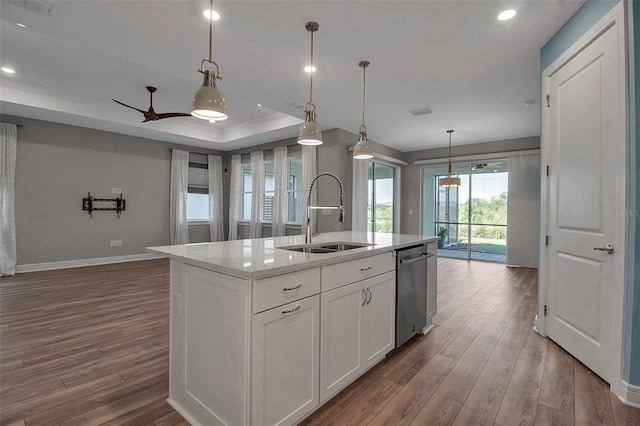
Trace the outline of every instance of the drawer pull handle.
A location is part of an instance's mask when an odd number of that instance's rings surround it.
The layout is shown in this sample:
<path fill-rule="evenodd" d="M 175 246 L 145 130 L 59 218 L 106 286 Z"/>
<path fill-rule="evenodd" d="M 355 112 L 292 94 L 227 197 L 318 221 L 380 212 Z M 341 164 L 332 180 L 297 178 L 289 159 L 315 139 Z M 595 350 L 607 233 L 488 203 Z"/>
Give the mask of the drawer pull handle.
<path fill-rule="evenodd" d="M 284 288 L 281 290 L 284 292 L 297 290 L 297 289 L 301 288 L 302 284 L 303 283 L 298 283 L 296 286 Z"/>
<path fill-rule="evenodd" d="M 360 268 L 360 271 L 363 272 L 371 270 L 371 266 L 369 266 L 365 268 Z"/>
<path fill-rule="evenodd" d="M 287 310 L 283 310 L 282 313 L 283 315 L 290 314 L 296 312 L 300 309 L 300 305 L 295 306 L 297 307 Z"/>

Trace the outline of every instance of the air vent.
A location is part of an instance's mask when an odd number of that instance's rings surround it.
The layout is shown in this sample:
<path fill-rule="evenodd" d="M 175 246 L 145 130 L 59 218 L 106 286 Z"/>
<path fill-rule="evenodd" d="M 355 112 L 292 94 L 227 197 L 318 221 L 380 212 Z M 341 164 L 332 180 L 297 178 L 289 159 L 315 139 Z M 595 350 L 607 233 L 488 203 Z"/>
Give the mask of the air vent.
<path fill-rule="evenodd" d="M 302 109 L 306 106 L 297 102 L 293 102 L 288 105 L 290 106 L 297 109 Z"/>
<path fill-rule="evenodd" d="M 54 11 L 54 7 L 53 5 L 40 0 L 9 0 L 9 4 L 10 3 L 17 5 L 31 11 L 48 17 L 52 15 Z"/>
<path fill-rule="evenodd" d="M 427 107 L 419 109 L 410 111 L 409 112 L 409 113 L 415 116 L 420 116 L 430 114 L 433 112 L 431 108 Z"/>

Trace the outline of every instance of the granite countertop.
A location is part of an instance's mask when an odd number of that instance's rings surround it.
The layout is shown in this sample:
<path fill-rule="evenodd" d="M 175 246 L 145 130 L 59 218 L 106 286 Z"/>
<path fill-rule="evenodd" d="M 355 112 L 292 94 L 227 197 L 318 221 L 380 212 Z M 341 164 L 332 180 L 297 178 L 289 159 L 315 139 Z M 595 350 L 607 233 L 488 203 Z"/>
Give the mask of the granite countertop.
<path fill-rule="evenodd" d="M 161 254 L 172 259 L 179 260 L 189 264 L 225 274 L 248 279 L 262 278 L 305 269 L 326 265 L 388 252 L 426 242 L 436 241 L 438 237 L 417 235 L 343 231 L 320 234 L 313 238 L 313 244 L 328 242 L 352 242 L 369 243 L 374 245 L 338 252 L 317 254 L 313 253 L 305 253 L 279 249 L 279 247 L 304 244 L 304 235 L 256 239 L 239 240 L 153 247 L 146 248 L 150 252 Z"/>

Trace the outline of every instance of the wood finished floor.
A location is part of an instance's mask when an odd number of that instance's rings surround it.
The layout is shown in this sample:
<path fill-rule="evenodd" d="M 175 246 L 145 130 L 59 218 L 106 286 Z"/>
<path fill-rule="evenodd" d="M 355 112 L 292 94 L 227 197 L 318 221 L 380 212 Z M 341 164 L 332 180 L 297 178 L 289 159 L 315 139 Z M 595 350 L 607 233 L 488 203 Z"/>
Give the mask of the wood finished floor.
<path fill-rule="evenodd" d="M 435 328 L 426 336 L 419 336 L 393 353 L 309 417 L 303 425 L 538 425 L 640 425 L 640 410 L 625 407 L 609 390 L 606 384 L 553 342 L 530 331 L 537 304 L 535 270 L 507 268 L 496 264 L 439 259 L 438 313 Z M 157 260 L 22 274 L 0 280 L 0 425 L 100 425 L 174 425 L 187 424 L 166 402 L 168 387 L 168 261 Z"/>

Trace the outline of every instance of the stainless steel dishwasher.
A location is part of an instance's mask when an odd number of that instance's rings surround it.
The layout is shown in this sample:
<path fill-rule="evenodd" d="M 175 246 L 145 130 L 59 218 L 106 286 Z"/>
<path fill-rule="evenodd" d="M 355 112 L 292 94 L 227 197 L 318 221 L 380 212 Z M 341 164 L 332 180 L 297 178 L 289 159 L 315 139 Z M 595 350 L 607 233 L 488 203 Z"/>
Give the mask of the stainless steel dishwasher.
<path fill-rule="evenodd" d="M 396 251 L 396 281 L 397 285 L 396 298 L 396 347 L 401 346 L 414 335 L 421 332 L 426 327 L 427 315 L 427 259 L 433 255 L 427 253 L 427 245 L 419 245 Z"/>

